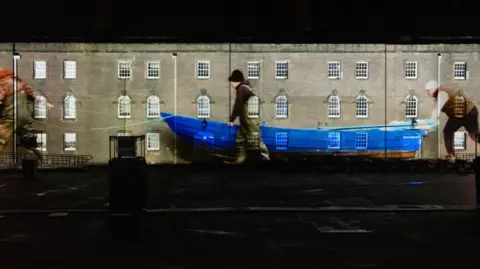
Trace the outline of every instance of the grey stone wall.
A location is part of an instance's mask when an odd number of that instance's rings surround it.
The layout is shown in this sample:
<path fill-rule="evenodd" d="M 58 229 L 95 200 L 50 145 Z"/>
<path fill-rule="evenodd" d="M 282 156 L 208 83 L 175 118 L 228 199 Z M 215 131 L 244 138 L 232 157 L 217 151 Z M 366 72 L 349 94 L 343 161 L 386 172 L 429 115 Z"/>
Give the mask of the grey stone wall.
<path fill-rule="evenodd" d="M 314 127 L 321 123 L 335 126 L 389 123 L 394 120 L 406 120 L 403 101 L 408 94 L 413 94 L 419 98 L 419 118 L 430 117 L 434 102 L 424 91 L 424 84 L 431 79 L 437 79 L 440 67 L 440 82 L 453 85 L 464 90 L 466 95 L 476 102 L 480 96 L 478 79 L 480 81 L 479 45 L 425 45 L 309 44 L 113 44 L 16 44 L 16 50 L 23 56 L 19 63 L 19 76 L 27 81 L 34 88 L 42 91 L 56 107 L 48 111 L 47 119 L 38 121 L 36 125 L 47 133 L 48 153 L 63 153 L 63 134 L 68 131 L 77 133 L 77 151 L 70 154 L 92 154 L 95 162 L 106 162 L 108 158 L 108 136 L 126 130 L 134 134 L 158 131 L 161 135 L 161 150 L 146 153 L 148 160 L 153 163 L 174 161 L 174 146 L 172 133 L 164 123 L 146 121 L 146 100 L 152 93 L 162 99 L 161 110 L 189 116 L 196 116 L 195 100 L 202 88 L 213 98 L 211 120 L 227 121 L 229 112 L 229 90 L 233 96 L 227 78 L 232 69 L 241 69 L 246 73 L 247 61 L 260 61 L 260 78 L 251 82 L 262 100 L 261 116 L 269 125 L 299 128 Z M 435 157 L 444 154 L 442 131 L 429 135 L 422 150 L 422 157 Z M 274 97 L 283 89 L 290 99 L 290 113 L 287 119 L 275 119 Z M 62 100 L 68 92 L 78 99 L 76 120 L 62 120 Z M 335 89 L 342 101 L 341 117 L 337 119 L 328 119 L 326 99 Z M 132 101 L 132 117 L 128 119 L 118 119 L 116 101 L 125 91 Z M 354 100 L 361 90 L 369 97 L 369 117 L 360 119 L 356 118 Z M 199 80 L 195 77 L 195 63 L 200 60 L 211 61 L 211 78 Z M 0 44 L 0 68 L 12 68 L 12 44 Z M 132 79 L 122 80 L 117 77 L 117 60 L 132 60 Z M 160 80 L 146 80 L 145 69 L 146 61 L 161 61 Z M 453 63 L 457 61 L 467 61 L 468 78 L 464 80 L 453 80 Z M 77 64 L 77 78 L 70 80 L 63 79 L 63 60 L 75 60 Z M 33 79 L 33 64 L 35 60 L 47 61 L 47 80 Z M 279 80 L 275 78 L 275 61 L 289 61 L 289 79 Z M 418 79 L 405 79 L 404 61 L 416 61 L 418 65 Z M 327 61 L 339 61 L 341 66 L 341 79 L 328 79 Z M 368 62 L 368 79 L 355 79 L 355 64 L 358 60 Z M 174 63 L 172 53 L 177 53 L 177 93 L 175 97 Z M 474 152 L 474 143 L 468 141 L 467 152 Z M 441 116 L 441 131 L 446 117 Z"/>

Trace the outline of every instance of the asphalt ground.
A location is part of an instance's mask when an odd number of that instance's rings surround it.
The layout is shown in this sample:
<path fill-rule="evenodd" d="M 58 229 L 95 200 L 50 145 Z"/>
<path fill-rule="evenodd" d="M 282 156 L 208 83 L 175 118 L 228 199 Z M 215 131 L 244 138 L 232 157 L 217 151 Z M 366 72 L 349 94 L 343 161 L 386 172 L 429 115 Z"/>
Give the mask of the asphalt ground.
<path fill-rule="evenodd" d="M 475 197 L 474 175 L 449 174 L 389 173 L 356 174 L 304 172 L 244 171 L 226 169 L 222 170 L 154 169 L 148 174 L 149 191 L 147 207 L 137 239 L 133 241 L 113 236 L 108 215 L 108 171 L 104 169 L 93 169 L 83 172 L 39 172 L 38 179 L 28 180 L 15 173 L 0 173 L 0 268 L 237 268 L 477 268 L 478 243 L 480 239 L 480 213 L 472 211 Z"/>
<path fill-rule="evenodd" d="M 152 169 L 148 174 L 148 182 L 149 190 L 147 208 L 152 210 L 159 209 L 202 208 L 285 207 L 390 207 L 427 206 L 451 208 L 472 208 L 475 203 L 475 186 L 473 174 L 439 173 L 323 173 L 312 171 L 293 171 L 289 172 L 259 171 L 252 172 L 235 170 L 205 170 L 170 169 Z M 38 172 L 38 179 L 29 180 L 16 173 L 0 173 L 0 211 L 71 210 L 108 210 L 108 170 L 96 168 L 82 172 Z M 133 177 L 129 180 L 134 184 L 140 179 Z"/>

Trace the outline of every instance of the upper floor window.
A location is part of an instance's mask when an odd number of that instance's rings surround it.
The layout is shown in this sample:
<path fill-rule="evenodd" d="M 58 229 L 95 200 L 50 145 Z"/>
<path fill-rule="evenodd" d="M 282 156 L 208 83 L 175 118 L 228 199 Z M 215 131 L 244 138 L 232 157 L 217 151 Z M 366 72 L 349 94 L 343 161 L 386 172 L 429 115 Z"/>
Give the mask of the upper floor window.
<path fill-rule="evenodd" d="M 275 112 L 276 118 L 287 118 L 288 116 L 288 99 L 286 96 L 282 95 L 281 95 L 277 97 L 275 101 Z"/>
<path fill-rule="evenodd" d="M 341 75 L 340 64 L 340 62 L 334 61 L 329 61 L 328 64 L 328 78 L 331 79 L 340 79 Z"/>
<path fill-rule="evenodd" d="M 404 64 L 405 79 L 417 79 L 417 71 L 418 65 L 416 61 L 406 61 Z"/>
<path fill-rule="evenodd" d="M 333 95 L 328 98 L 328 117 L 331 118 L 339 118 L 340 116 L 340 99 L 338 96 L 334 95 Z"/>
<path fill-rule="evenodd" d="M 159 79 L 160 77 L 160 61 L 150 61 L 146 63 L 146 71 L 147 79 Z"/>
<path fill-rule="evenodd" d="M 147 117 L 150 118 L 156 118 L 160 117 L 160 101 L 159 97 L 155 96 L 150 96 L 147 100 Z"/>
<path fill-rule="evenodd" d="M 253 96 L 249 98 L 248 103 L 248 117 L 253 118 L 258 118 L 259 116 L 259 100 L 258 96 Z"/>
<path fill-rule="evenodd" d="M 76 77 L 76 61 L 70 60 L 66 60 L 68 61 L 64 61 L 64 79 L 75 79 Z"/>
<path fill-rule="evenodd" d="M 368 79 L 369 72 L 368 63 L 369 62 L 362 61 L 360 62 L 356 62 L 355 71 L 355 75 L 356 79 Z"/>
<path fill-rule="evenodd" d="M 198 97 L 197 102 L 197 117 L 200 118 L 209 118 L 211 113 L 210 100 L 210 98 L 209 97 L 205 95 L 202 95 Z"/>
<path fill-rule="evenodd" d="M 276 66 L 275 73 L 276 79 L 288 79 L 289 74 L 289 70 L 288 61 L 278 61 L 276 62 Z"/>
<path fill-rule="evenodd" d="M 118 62 L 118 78 L 123 79 L 127 79 L 131 78 L 132 74 L 132 62 L 127 60 L 121 60 L 119 61 Z"/>
<path fill-rule="evenodd" d="M 467 79 L 467 66 L 466 62 L 455 62 L 453 66 L 454 78 L 456 80 L 463 80 Z"/>
<path fill-rule="evenodd" d="M 248 79 L 259 79 L 260 77 L 260 62 L 256 61 L 254 62 L 248 62 L 247 65 L 247 75 Z"/>
<path fill-rule="evenodd" d="M 356 117 L 359 118 L 367 118 L 368 116 L 368 98 L 365 96 L 358 96 L 356 99 Z"/>
<path fill-rule="evenodd" d="M 76 117 L 76 99 L 74 96 L 70 95 L 69 95 L 65 97 L 64 102 L 64 118 L 67 119 L 75 119 Z"/>
<path fill-rule="evenodd" d="M 118 98 L 118 118 L 130 118 L 131 116 L 131 101 L 129 97 L 125 95 Z"/>
<path fill-rule="evenodd" d="M 46 118 L 47 114 L 47 101 L 45 97 L 41 96 L 37 96 L 35 99 L 35 106 L 34 108 L 35 118 L 39 119 L 43 119 Z"/>
<path fill-rule="evenodd" d="M 197 61 L 196 66 L 196 71 L 197 79 L 209 79 L 211 74 L 211 66 L 210 61 Z"/>
<path fill-rule="evenodd" d="M 46 79 L 47 77 L 47 65 L 46 61 L 34 61 L 34 79 Z"/>
<path fill-rule="evenodd" d="M 405 104 L 405 116 L 408 118 L 416 118 L 418 115 L 418 101 L 417 97 L 413 95 L 408 95 L 404 102 Z"/>

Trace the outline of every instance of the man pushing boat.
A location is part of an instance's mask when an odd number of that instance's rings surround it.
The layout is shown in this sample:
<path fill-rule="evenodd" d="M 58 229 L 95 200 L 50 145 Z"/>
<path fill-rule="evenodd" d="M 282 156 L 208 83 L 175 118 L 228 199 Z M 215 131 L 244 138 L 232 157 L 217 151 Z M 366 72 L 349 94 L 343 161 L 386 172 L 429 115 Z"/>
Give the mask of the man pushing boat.
<path fill-rule="evenodd" d="M 243 73 L 239 70 L 234 70 L 228 79 L 231 83 L 232 87 L 236 89 L 236 96 L 233 108 L 229 121 L 229 126 L 233 126 L 236 119 L 238 116 L 240 125 L 236 135 L 237 154 L 236 163 L 242 163 L 247 159 L 247 150 L 259 150 L 262 158 L 266 160 L 270 160 L 268 150 L 261 137 L 261 133 L 260 126 L 261 122 L 260 118 L 254 118 L 248 117 L 248 102 L 251 97 L 256 96 L 249 84 L 245 79 Z"/>
<path fill-rule="evenodd" d="M 459 91 L 457 90 L 439 85 L 437 81 L 432 80 L 428 81 L 425 88 L 428 94 L 436 100 L 436 108 L 433 110 L 431 118 L 436 121 L 440 112 L 445 113 L 448 117 L 448 118 L 443 131 L 445 147 L 446 147 L 447 154 L 446 158 L 450 161 L 455 161 L 454 140 L 454 133 L 463 126 L 468 133 L 470 138 L 480 144 L 478 117 L 478 110 L 472 101 L 468 98 L 459 94 Z"/>

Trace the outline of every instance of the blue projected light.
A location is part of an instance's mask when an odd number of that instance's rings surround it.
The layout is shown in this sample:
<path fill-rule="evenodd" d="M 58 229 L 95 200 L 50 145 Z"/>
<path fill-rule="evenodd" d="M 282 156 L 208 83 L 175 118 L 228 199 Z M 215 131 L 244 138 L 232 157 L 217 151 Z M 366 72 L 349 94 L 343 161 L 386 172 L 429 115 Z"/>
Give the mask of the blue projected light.
<path fill-rule="evenodd" d="M 280 132 L 282 133 L 276 133 L 275 140 L 276 150 L 287 150 L 288 146 L 288 134 L 284 132 Z"/>

